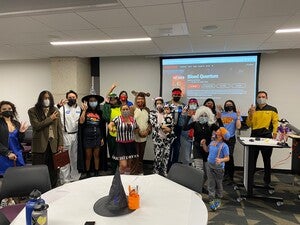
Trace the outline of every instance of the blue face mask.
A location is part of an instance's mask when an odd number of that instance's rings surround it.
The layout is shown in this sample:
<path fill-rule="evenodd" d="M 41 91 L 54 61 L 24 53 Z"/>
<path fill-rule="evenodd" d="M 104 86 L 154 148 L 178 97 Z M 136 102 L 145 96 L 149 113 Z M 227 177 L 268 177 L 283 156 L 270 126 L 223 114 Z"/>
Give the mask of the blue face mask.
<path fill-rule="evenodd" d="M 208 122 L 208 117 L 199 117 L 199 122 L 200 124 L 204 124 Z"/>
<path fill-rule="evenodd" d="M 92 101 L 94 102 L 89 102 L 89 106 L 93 108 L 96 108 L 98 104 L 98 102 L 96 101 Z"/>

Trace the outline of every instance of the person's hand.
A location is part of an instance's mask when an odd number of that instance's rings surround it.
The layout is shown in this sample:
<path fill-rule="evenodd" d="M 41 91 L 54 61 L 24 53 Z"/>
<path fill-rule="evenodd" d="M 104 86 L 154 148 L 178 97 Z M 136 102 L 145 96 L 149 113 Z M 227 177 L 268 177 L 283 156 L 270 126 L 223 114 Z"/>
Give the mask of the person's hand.
<path fill-rule="evenodd" d="M 111 91 L 113 91 L 117 86 L 116 82 L 115 84 L 114 82 L 111 87 Z"/>
<path fill-rule="evenodd" d="M 82 111 L 86 111 L 88 108 L 87 101 L 84 101 L 82 105 L 81 106 Z"/>
<path fill-rule="evenodd" d="M 200 142 L 200 146 L 206 145 L 206 139 L 202 139 Z"/>
<path fill-rule="evenodd" d="M 171 128 L 167 127 L 169 126 L 163 125 L 162 124 L 161 128 L 163 132 L 167 134 L 171 132 Z"/>
<path fill-rule="evenodd" d="M 62 145 L 58 146 L 57 150 L 59 151 L 57 152 L 62 152 L 64 149 Z"/>
<path fill-rule="evenodd" d="M 59 103 L 57 104 L 62 107 L 64 105 L 69 101 L 66 99 L 61 99 Z"/>
<path fill-rule="evenodd" d="M 222 159 L 220 158 L 216 158 L 215 162 L 217 163 L 215 164 L 221 164 L 222 163 Z"/>
<path fill-rule="evenodd" d="M 240 118 L 241 117 L 241 113 L 239 109 L 237 109 L 236 114 L 237 112 L 237 117 Z"/>
<path fill-rule="evenodd" d="M 17 156 L 13 153 L 9 153 L 7 157 L 9 158 L 9 160 L 17 161 L 15 160 L 17 160 Z"/>
<path fill-rule="evenodd" d="M 50 116 L 50 117 L 53 121 L 57 119 L 59 115 L 59 112 L 58 111 L 54 111 Z"/>
<path fill-rule="evenodd" d="M 217 111 L 222 112 L 223 110 L 222 106 L 221 105 L 217 105 L 217 107 L 216 105 Z"/>
<path fill-rule="evenodd" d="M 104 139 L 101 139 L 100 144 L 100 146 L 103 146 L 104 144 Z"/>
<path fill-rule="evenodd" d="M 216 119 L 220 119 L 221 117 L 221 113 L 222 112 L 218 111 L 216 113 Z"/>
<path fill-rule="evenodd" d="M 250 117 L 251 116 L 252 116 L 256 110 L 254 105 L 252 103 L 251 106 L 248 111 Z"/>
<path fill-rule="evenodd" d="M 273 139 L 277 139 L 277 133 L 273 133 L 272 136 Z"/>
<path fill-rule="evenodd" d="M 26 123 L 28 122 L 21 122 L 20 129 L 19 127 L 19 132 L 23 133 L 28 129 L 29 125 L 29 124 Z"/>
<path fill-rule="evenodd" d="M 139 130 L 139 132 L 138 133 L 140 137 L 144 138 L 148 136 L 148 131 L 146 130 Z"/>
<path fill-rule="evenodd" d="M 192 117 L 195 113 L 196 110 L 193 110 L 189 109 L 187 113 L 188 116 Z"/>

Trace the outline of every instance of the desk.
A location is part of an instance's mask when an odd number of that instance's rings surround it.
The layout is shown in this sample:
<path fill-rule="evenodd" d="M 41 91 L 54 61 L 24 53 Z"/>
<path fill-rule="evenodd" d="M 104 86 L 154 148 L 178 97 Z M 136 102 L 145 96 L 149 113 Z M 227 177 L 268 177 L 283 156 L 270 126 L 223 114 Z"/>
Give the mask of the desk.
<path fill-rule="evenodd" d="M 202 200 L 201 196 L 192 191 L 161 176 L 155 175 L 138 176 L 126 175 L 121 175 L 122 182 L 125 189 L 126 194 L 128 194 L 128 185 L 139 185 L 139 191 L 141 198 L 141 208 L 129 214 L 117 217 L 103 217 L 97 214 L 93 210 L 93 206 L 96 201 L 103 196 L 107 196 L 112 182 L 113 176 L 109 176 L 95 177 L 66 184 L 51 190 L 41 196 L 49 204 L 48 215 L 48 225 L 83 225 L 85 221 L 96 221 L 96 225 L 104 224 L 107 225 L 172 225 L 176 224 L 185 225 L 196 225 L 207 224 L 208 216 L 207 208 Z M 25 225 L 25 210 L 23 210 L 10 225 Z"/>
<path fill-rule="evenodd" d="M 249 149 L 250 146 L 262 146 L 278 148 L 283 148 L 283 146 L 278 144 L 278 141 L 274 140 L 275 139 L 263 138 L 258 139 L 260 140 L 255 140 L 255 137 L 239 137 L 238 139 L 240 143 L 244 146 L 243 163 L 244 167 L 244 171 L 243 184 L 246 190 L 247 194 L 242 196 L 242 198 L 238 198 L 238 202 L 239 201 L 246 198 L 246 197 L 253 198 L 261 198 L 268 199 L 276 201 L 277 205 L 279 206 L 283 204 L 283 200 L 284 199 L 275 197 L 258 195 L 253 195 L 253 188 L 264 188 L 261 186 L 254 185 L 254 174 L 255 173 L 251 172 L 255 170 L 255 168 L 252 168 L 251 163 L 249 166 L 249 161 L 254 160 L 254 156 L 253 153 Z M 267 189 L 271 192 L 268 193 L 271 193 L 275 190 L 271 188 L 272 189 Z"/>
<path fill-rule="evenodd" d="M 292 172 L 300 175 L 300 135 L 291 134 L 287 135 L 291 138 L 292 138 Z"/>

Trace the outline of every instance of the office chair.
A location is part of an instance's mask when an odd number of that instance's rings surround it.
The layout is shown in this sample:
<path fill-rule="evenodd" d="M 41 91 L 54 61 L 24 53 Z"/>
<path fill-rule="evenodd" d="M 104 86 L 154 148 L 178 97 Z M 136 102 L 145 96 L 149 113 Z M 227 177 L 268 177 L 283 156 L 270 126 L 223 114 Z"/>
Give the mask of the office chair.
<path fill-rule="evenodd" d="M 9 225 L 10 223 L 10 222 L 2 212 L 0 212 L 0 225 Z"/>
<path fill-rule="evenodd" d="M 204 176 L 203 171 L 197 169 L 191 166 L 176 163 L 171 166 L 171 167 L 167 176 L 167 178 L 190 189 L 196 192 L 201 193 L 202 193 L 203 179 Z"/>
<path fill-rule="evenodd" d="M 49 177 L 48 167 L 45 165 L 30 165 L 32 166 L 12 167 L 7 169 L 4 175 L 0 192 L 0 203 L 4 198 L 15 197 L 27 197 L 34 189 L 38 189 L 42 193 L 49 191 L 51 188 L 50 175 Z M 24 207 L 26 203 L 22 203 L 14 205 L 6 206 L 0 209 L 0 212 L 4 213 L 7 218 L 10 222 L 15 218 Z"/>

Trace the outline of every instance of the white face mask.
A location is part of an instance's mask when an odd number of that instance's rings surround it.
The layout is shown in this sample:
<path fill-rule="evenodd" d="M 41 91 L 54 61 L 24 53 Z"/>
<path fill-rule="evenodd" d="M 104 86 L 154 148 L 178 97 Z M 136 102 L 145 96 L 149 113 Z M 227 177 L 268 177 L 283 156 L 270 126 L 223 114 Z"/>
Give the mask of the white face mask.
<path fill-rule="evenodd" d="M 50 105 L 50 100 L 49 99 L 45 99 L 44 98 L 43 103 L 45 107 L 49 107 Z"/>
<path fill-rule="evenodd" d="M 267 103 L 267 99 L 265 98 L 258 98 L 257 101 L 258 104 L 261 105 L 266 104 Z"/>
<path fill-rule="evenodd" d="M 190 110 L 196 110 L 197 108 L 197 104 L 190 104 L 189 107 Z"/>
<path fill-rule="evenodd" d="M 204 116 L 203 117 L 199 117 L 199 122 L 200 124 L 204 124 L 208 122 L 208 117 Z"/>

